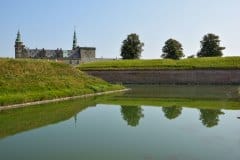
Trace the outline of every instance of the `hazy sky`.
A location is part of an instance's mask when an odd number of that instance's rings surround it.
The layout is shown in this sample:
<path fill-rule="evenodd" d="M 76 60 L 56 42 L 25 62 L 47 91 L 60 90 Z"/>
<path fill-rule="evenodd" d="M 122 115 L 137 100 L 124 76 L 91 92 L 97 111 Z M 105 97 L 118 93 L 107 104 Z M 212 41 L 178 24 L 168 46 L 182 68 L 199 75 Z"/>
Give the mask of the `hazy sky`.
<path fill-rule="evenodd" d="M 140 38 L 145 44 L 142 58 L 159 58 L 162 52 L 161 50 L 166 39 L 173 38 L 181 42 L 184 48 L 185 55 L 190 55 L 195 54 L 200 48 L 200 41 L 205 33 L 214 33 L 220 36 L 221 44 L 226 47 L 224 54 L 226 56 L 240 56 L 240 0 L 0 0 L 0 57 L 14 57 L 14 42 L 16 38 L 17 29 L 21 29 L 22 39 L 25 45 L 30 48 L 37 48 L 54 49 L 58 48 L 71 49 L 74 25 L 76 26 L 78 39 L 78 44 L 81 46 L 97 47 L 97 57 L 119 57 L 121 44 L 128 34 L 133 33 L 139 34 Z"/>

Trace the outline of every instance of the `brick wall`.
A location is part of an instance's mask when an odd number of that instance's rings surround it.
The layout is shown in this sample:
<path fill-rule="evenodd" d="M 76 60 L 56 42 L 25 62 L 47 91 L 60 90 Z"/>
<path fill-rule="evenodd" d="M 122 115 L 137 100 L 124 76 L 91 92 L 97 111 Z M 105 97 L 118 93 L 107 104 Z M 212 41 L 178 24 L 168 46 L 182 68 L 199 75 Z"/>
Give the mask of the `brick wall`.
<path fill-rule="evenodd" d="M 85 72 L 89 74 L 103 79 L 107 81 L 112 83 L 135 84 L 240 84 L 240 70 L 146 70 L 126 70 L 124 71 L 87 71 Z"/>
<path fill-rule="evenodd" d="M 86 62 L 94 61 L 95 57 L 95 50 L 97 49 L 93 48 L 85 47 L 80 47 L 80 51 L 81 61 Z"/>

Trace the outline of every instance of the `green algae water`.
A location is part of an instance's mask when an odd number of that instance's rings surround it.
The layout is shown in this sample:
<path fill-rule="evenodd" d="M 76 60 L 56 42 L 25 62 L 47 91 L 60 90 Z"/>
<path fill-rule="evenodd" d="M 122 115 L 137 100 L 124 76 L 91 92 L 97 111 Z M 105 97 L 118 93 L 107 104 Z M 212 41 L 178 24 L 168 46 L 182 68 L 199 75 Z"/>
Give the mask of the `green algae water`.
<path fill-rule="evenodd" d="M 5 160 L 23 159 L 26 160 L 50 160 L 54 159 L 61 160 L 161 160 L 211 160 L 215 159 L 220 160 L 236 160 L 240 159 L 240 118 L 240 86 L 199 86 L 137 85 L 131 85 L 132 90 L 128 92 L 82 99 L 29 107 L 18 109 L 4 111 L 0 112 L 0 159 Z"/>

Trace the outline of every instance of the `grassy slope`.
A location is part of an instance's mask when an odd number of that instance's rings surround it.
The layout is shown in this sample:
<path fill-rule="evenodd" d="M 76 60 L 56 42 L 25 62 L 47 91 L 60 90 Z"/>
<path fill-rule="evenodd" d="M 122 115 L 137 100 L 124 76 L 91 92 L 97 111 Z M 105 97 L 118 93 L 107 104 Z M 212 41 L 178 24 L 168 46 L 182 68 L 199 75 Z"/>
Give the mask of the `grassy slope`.
<path fill-rule="evenodd" d="M 32 60 L 24 60 L 4 59 L 0 59 L 0 106 L 3 105 L 13 104 L 48 99 L 85 94 L 119 89 L 124 87 L 117 85 L 112 85 L 100 79 L 89 76 L 82 72 L 66 64 L 52 62 Z"/>
<path fill-rule="evenodd" d="M 114 70 L 135 69 L 240 69 L 240 57 L 213 57 L 209 58 L 196 58 L 177 60 L 164 59 L 146 60 L 123 60 L 107 61 L 103 61 L 88 63 L 82 64 L 78 67 L 82 70 Z"/>

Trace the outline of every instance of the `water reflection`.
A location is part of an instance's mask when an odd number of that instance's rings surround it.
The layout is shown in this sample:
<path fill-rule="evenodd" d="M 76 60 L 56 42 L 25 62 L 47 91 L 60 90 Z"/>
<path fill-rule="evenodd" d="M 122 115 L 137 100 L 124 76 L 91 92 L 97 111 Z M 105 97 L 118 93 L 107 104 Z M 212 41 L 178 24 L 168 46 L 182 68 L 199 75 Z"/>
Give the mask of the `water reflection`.
<path fill-rule="evenodd" d="M 162 111 L 165 117 L 170 120 L 176 120 L 183 112 L 183 107 L 192 108 L 200 112 L 200 115 L 193 118 L 201 121 L 204 126 L 210 128 L 218 125 L 220 120 L 219 116 L 224 114 L 223 110 L 240 110 L 240 96 L 237 91 L 237 86 L 160 86 L 152 85 L 154 86 L 147 86 L 143 85 L 141 86 L 133 86 L 131 91 L 122 93 L 102 96 L 93 97 L 89 98 L 50 104 L 41 105 L 37 106 L 5 111 L 0 112 L 0 139 L 4 137 L 44 126 L 61 122 L 71 118 L 72 117 L 76 128 L 77 118 L 77 114 L 91 106 L 95 106 L 98 104 L 108 104 L 113 105 L 116 107 L 120 107 L 120 113 L 127 126 L 128 125 L 134 127 L 139 125 L 141 119 L 144 118 L 143 107 L 146 106 L 158 107 L 159 110 Z M 182 115 L 183 120 L 187 115 Z"/>
<path fill-rule="evenodd" d="M 130 92 L 126 93 L 126 96 L 133 98 L 134 97 L 145 97 L 145 98 L 149 97 L 154 98 L 152 97 L 165 98 L 171 98 L 169 97 L 176 98 L 187 98 L 191 99 L 196 98 L 203 99 L 207 98 L 207 99 L 211 98 L 218 99 L 239 99 L 240 97 L 240 88 L 239 86 L 231 85 L 129 85 L 128 87 L 132 89 Z"/>
<path fill-rule="evenodd" d="M 217 126 L 220 120 L 219 117 L 219 115 L 223 115 L 225 113 L 220 110 L 203 109 L 200 109 L 200 120 L 201 120 L 203 125 L 209 128 L 216 126 Z"/>
<path fill-rule="evenodd" d="M 182 107 L 174 106 L 172 107 L 163 107 L 162 110 L 163 111 L 166 118 L 170 120 L 174 119 L 180 116 L 182 112 Z"/>
<path fill-rule="evenodd" d="M 38 128 L 51 124 L 60 123 L 58 122 L 64 121 L 73 117 L 74 119 L 75 126 L 76 126 L 77 120 L 77 114 L 90 106 L 96 106 L 96 104 L 94 100 L 94 98 L 89 98 L 85 99 L 82 99 L 73 101 L 69 101 L 39 105 L 29 107 L 10 110 L 2 111 L 0 113 L 0 139 L 2 138 L 22 132 L 34 129 L 34 128 Z"/>
<path fill-rule="evenodd" d="M 60 160 L 71 159 L 80 159 L 95 160 L 102 159 L 106 160 L 111 159 L 135 160 L 144 159 L 199 159 L 210 160 L 240 159 L 239 146 L 239 120 L 235 118 L 239 116 L 240 106 L 240 95 L 236 95 L 236 86 L 213 86 L 207 87 L 197 86 L 193 87 L 189 86 L 141 86 L 131 91 L 131 92 L 94 97 L 86 99 L 82 99 L 43 105 L 12 110 L 8 110 L 0 112 L 0 149 L 1 159 L 7 160 L 18 159 L 32 160 L 49 159 L 56 159 Z M 15 134 L 19 135 L 10 137 L 4 137 Z M 228 91 L 232 91 L 230 95 Z"/>
<path fill-rule="evenodd" d="M 143 110 L 140 106 L 121 106 L 121 113 L 124 120 L 128 122 L 126 123 L 130 126 L 134 127 L 138 125 L 140 120 L 140 119 L 144 117 Z"/>
<path fill-rule="evenodd" d="M 77 126 L 77 114 L 75 114 L 74 117 L 74 125 L 76 129 Z"/>
<path fill-rule="evenodd" d="M 138 126 L 141 118 L 144 118 L 144 114 L 143 112 L 144 110 L 139 106 L 121 106 L 121 114 L 123 118 L 127 123 L 127 125 L 134 127 Z M 220 111 L 222 110 L 204 109 L 200 109 L 200 117 L 199 119 L 205 127 L 210 128 L 218 125 L 220 120 L 219 117 L 220 115 L 224 115 L 224 112 Z M 179 117 L 182 113 L 183 108 L 178 106 L 173 106 L 171 107 L 162 107 L 162 112 L 163 112 L 165 117 L 170 120 L 173 120 Z"/>

